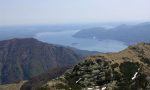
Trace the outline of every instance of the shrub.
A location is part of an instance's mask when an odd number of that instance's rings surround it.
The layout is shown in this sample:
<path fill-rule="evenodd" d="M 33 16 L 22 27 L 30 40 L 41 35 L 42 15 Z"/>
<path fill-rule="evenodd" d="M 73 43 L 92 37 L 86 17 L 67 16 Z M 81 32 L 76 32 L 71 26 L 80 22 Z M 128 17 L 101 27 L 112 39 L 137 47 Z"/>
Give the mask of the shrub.
<path fill-rule="evenodd" d="M 135 73 L 136 72 L 138 71 L 139 65 L 138 63 L 126 62 L 122 63 L 121 63 L 119 67 L 120 69 L 121 74 L 122 73 L 124 78 L 128 80 L 130 80 L 133 76 Z"/>

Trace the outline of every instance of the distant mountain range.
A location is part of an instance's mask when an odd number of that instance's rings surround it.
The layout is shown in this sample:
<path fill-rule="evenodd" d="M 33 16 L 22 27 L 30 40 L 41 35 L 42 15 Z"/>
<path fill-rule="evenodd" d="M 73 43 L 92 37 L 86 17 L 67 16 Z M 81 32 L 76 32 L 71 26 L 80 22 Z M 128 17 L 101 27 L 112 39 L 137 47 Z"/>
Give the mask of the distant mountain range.
<path fill-rule="evenodd" d="M 12 83 L 22 80 L 27 80 L 33 77 L 49 71 L 56 70 L 54 71 L 58 73 L 58 75 L 51 75 L 54 79 L 54 77 L 62 74 L 65 70 L 73 65 L 78 64 L 76 63 L 80 62 L 83 57 L 83 56 L 79 54 L 68 48 L 56 45 L 44 43 L 32 38 L 27 38 L 25 39 L 15 39 L 0 41 L 0 82 L 1 84 Z M 61 72 L 57 72 L 57 70 L 61 70 Z"/>
<path fill-rule="evenodd" d="M 46 32 L 57 32 L 65 30 L 65 31 L 70 30 L 79 30 L 85 28 L 93 27 L 94 26 L 98 26 L 102 24 L 66 24 L 64 25 L 37 25 L 21 26 L 0 26 L 0 33 L 1 31 L 0 36 L 0 40 L 4 40 L 16 38 L 32 38 L 36 36 L 36 34 Z"/>
<path fill-rule="evenodd" d="M 116 40 L 124 42 L 127 44 L 134 44 L 140 42 L 150 42 L 150 23 L 148 22 L 144 23 L 143 23 L 135 25 L 125 25 L 125 24 L 118 26 L 114 28 L 108 29 L 100 27 L 97 27 L 84 29 L 80 31 L 73 35 L 73 37 L 80 38 L 92 38 L 100 40 Z"/>

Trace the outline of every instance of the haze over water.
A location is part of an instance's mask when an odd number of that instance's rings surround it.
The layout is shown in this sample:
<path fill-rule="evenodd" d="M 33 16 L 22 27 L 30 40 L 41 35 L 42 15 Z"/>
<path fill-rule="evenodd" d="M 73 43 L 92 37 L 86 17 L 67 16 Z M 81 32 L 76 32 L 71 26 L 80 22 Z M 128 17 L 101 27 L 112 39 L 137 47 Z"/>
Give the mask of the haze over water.
<path fill-rule="evenodd" d="M 47 32 L 39 33 L 34 37 L 42 41 L 54 44 L 57 44 L 67 46 L 73 47 L 83 50 L 95 51 L 104 52 L 117 52 L 122 50 L 126 48 L 127 47 L 123 42 L 112 40 L 107 40 L 99 41 L 95 38 L 91 39 L 77 38 L 72 37 L 72 35 L 79 31 L 80 30 L 67 30 L 67 31 L 51 32 Z"/>

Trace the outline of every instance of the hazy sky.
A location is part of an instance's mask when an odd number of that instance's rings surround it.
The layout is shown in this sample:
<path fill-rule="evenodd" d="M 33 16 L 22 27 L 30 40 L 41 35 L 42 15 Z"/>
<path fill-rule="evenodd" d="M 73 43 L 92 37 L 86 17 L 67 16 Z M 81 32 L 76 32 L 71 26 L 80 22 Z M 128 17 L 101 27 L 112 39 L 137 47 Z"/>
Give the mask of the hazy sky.
<path fill-rule="evenodd" d="M 122 21 L 150 21 L 150 0 L 0 0 L 0 25 L 8 25 L 37 24 L 48 24 L 67 23 L 75 23 L 94 22 L 110 22 L 117 21 L 115 22 Z"/>

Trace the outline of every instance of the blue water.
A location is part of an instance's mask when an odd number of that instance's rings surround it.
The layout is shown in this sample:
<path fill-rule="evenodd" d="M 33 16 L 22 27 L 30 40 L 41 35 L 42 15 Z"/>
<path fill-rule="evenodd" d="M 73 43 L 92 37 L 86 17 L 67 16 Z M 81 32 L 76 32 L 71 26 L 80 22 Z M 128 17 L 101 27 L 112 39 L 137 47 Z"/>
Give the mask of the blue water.
<path fill-rule="evenodd" d="M 75 38 L 71 36 L 80 30 L 67 30 L 69 31 L 64 30 L 66 31 L 52 32 L 44 32 L 36 34 L 35 38 L 36 38 L 41 41 L 43 41 L 49 43 L 62 45 L 67 46 L 73 47 L 83 50 L 95 51 L 104 52 L 117 52 L 122 50 L 126 48 L 127 46 L 122 42 L 114 40 L 108 40 L 98 41 L 94 36 L 93 39 L 89 39 L 77 38 Z"/>

